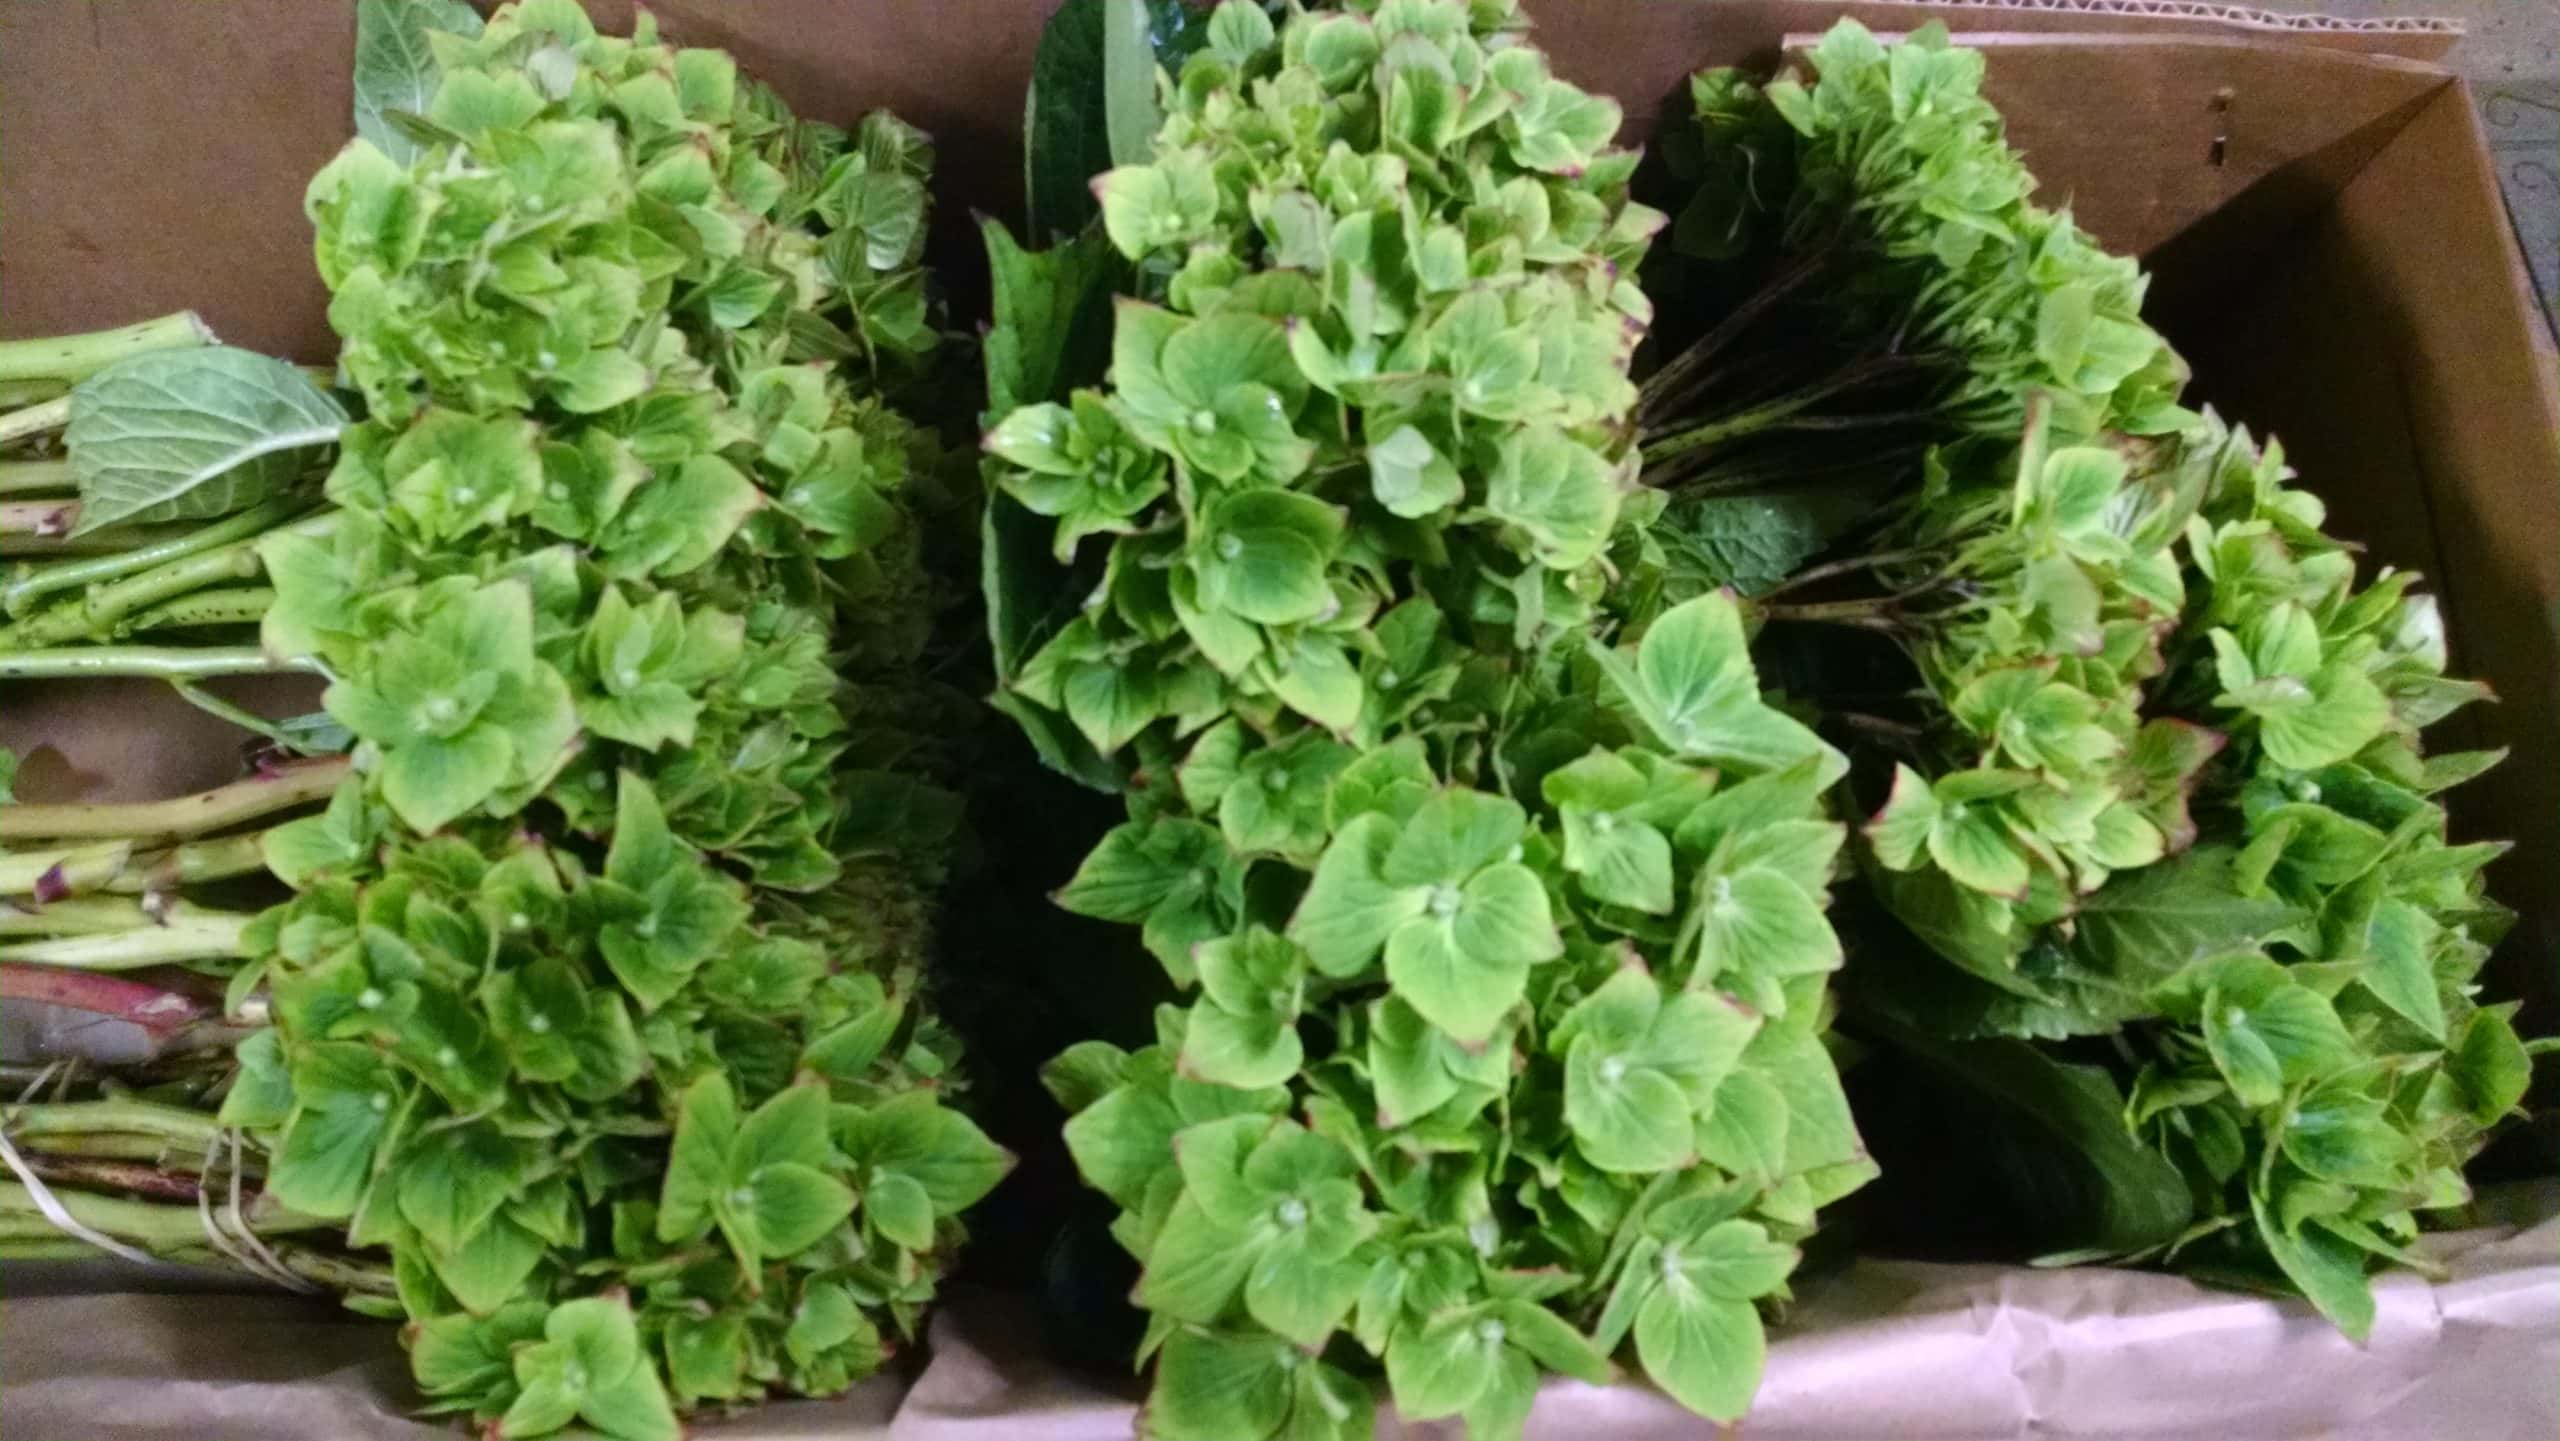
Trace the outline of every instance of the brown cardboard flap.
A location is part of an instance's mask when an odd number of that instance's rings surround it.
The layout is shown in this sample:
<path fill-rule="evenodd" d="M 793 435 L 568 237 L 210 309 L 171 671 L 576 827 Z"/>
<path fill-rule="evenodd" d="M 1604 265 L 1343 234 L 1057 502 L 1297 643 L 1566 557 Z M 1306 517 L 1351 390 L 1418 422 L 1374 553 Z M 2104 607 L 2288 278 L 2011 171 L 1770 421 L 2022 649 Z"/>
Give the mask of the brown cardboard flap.
<path fill-rule="evenodd" d="M 1617 97 L 1626 108 L 1632 137 L 1649 136 L 1663 103 L 1677 93 L 1690 70 L 1712 65 L 1775 66 L 1790 36 L 1821 31 L 1845 17 L 1880 33 L 1905 32 L 1935 20 L 1972 43 L 1981 36 L 2035 34 L 2196 39 L 2258 37 L 2290 54 L 2311 50 L 2394 55 L 2421 61 L 2440 59 L 2461 32 L 2453 22 L 2412 18 L 2359 22 L 2314 15 L 2280 15 L 2241 6 L 2162 0 L 2014 0 L 2010 3 L 1945 3 L 1941 0 L 1661 0 L 1632 4 L 1594 4 L 1587 0 L 1529 0 L 1528 9 L 1541 20 L 1536 40 L 1550 52 L 1560 75 Z M 2127 132 L 2109 125 L 2099 133 L 2120 138 Z"/>
<path fill-rule="evenodd" d="M 63 333 L 193 307 L 234 343 L 317 363 L 335 355 L 299 203 L 308 178 L 350 134 L 352 6 L 300 0 L 129 0 L 93 5 L 7 0 L 5 45 L 0 45 L 0 335 Z M 668 33 L 690 43 L 725 46 L 805 113 L 842 122 L 885 104 L 933 133 L 941 144 L 937 232 L 961 241 L 969 210 L 1019 214 L 1022 99 L 1047 0 L 666 0 L 651 7 Z M 1705 64 L 1772 63 L 1786 34 L 1822 28 L 1844 15 L 1892 32 L 1935 18 L 1960 31 L 2279 36 L 2285 45 L 2437 57 L 2459 29 L 2430 20 L 2345 21 L 2175 0 L 2030 0 L 2026 3 L 1778 0 L 1530 0 L 1560 74 L 1621 98 L 1639 135 L 1689 71 Z M 589 0 L 599 24 L 627 29 L 634 0 Z"/>
<path fill-rule="evenodd" d="M 2241 219 L 2218 247 L 2212 263 L 2227 269 L 2280 246 L 2310 211 L 2326 204 L 2452 76 L 2439 66 L 2392 56 L 2309 50 L 2285 41 L 2218 36 L 2102 35 L 1993 33 L 1965 37 L 1986 54 L 1986 93 L 2004 113 L 2010 137 L 2040 180 L 2039 201 L 2072 210 L 2081 225 L 2115 251 L 2148 256 L 2204 223 Z"/>

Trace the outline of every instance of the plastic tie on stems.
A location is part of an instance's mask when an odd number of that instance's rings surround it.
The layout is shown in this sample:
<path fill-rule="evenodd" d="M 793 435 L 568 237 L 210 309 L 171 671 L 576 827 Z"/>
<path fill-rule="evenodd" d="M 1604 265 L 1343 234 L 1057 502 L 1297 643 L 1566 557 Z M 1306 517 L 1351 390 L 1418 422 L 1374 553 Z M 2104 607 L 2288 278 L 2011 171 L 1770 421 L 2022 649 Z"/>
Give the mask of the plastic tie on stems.
<path fill-rule="evenodd" d="M 215 1248 L 255 1275 L 292 1291 L 311 1294 L 323 1289 L 290 1271 L 247 1225 L 241 1206 L 241 1145 L 237 1129 L 227 1129 L 209 1139 L 200 1169 L 197 1204 L 204 1230 Z M 213 1169 L 227 1139 L 229 1148 L 225 1168 L 228 1173 L 227 1205 L 218 1213 L 211 1200 Z"/>

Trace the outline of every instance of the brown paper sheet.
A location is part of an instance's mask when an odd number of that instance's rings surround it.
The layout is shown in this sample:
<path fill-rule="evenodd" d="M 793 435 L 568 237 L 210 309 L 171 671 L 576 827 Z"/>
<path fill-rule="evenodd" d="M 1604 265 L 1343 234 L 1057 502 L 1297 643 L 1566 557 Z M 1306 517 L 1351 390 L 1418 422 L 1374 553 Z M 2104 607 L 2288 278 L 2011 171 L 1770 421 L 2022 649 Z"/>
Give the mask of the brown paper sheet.
<path fill-rule="evenodd" d="M 1868 1260 L 1802 1285 L 1800 1305 L 1774 1339 L 1759 1403 L 1728 1441 L 2409 1441 L 2548 1441 L 2560 1432 L 2560 1184 L 2541 1183 L 2494 1197 L 2507 1223 L 2427 1238 L 2422 1248 L 2446 1267 L 2439 1282 L 2399 1273 L 2377 1281 L 2379 1316 L 2369 1343 L 2350 1344 L 2303 1304 L 2209 1290 L 2176 1277 L 2101 1269 L 2059 1271 Z M 0 1435 L 11 1441 L 428 1441 L 455 1433 L 408 1417 L 405 1368 L 389 1330 L 292 1297 L 119 1294 L 22 1297 L 0 1302 Z M 700 1441 L 884 1438 L 888 1441 L 1120 1441 L 1132 1435 L 1136 1392 L 1047 1362 L 1021 1298 L 963 1289 L 934 1318 L 928 1364 L 909 1390 L 884 1377 L 836 1401 L 782 1403 L 697 1429 Z M 1599 1388 L 1559 1380 L 1543 1391 L 1527 1429 L 1533 1441 L 1702 1441 L 1715 1431 L 1640 1384 Z M 1454 1422 L 1403 1426 L 1382 1414 L 1378 1441 L 1458 1441 Z"/>

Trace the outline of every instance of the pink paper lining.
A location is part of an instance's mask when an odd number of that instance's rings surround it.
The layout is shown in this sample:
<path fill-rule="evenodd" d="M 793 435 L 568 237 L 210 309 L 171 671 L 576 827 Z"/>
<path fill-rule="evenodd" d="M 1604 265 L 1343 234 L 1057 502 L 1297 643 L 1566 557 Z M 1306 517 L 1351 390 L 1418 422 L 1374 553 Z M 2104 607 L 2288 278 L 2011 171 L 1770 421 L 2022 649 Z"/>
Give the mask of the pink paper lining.
<path fill-rule="evenodd" d="M 2506 1196 L 2518 1223 L 2432 1237 L 2424 1246 L 2448 1271 L 2438 1283 L 2401 1273 L 2377 1282 L 2379 1318 L 2367 1347 L 2351 1345 L 2302 1304 L 2213 1291 L 2173 1277 L 2109 1270 L 2048 1271 L 1869 1260 L 1804 1284 L 1796 1311 L 1773 1339 L 1767 1378 L 1753 1414 L 1722 1435 L 1643 1386 L 1554 1382 L 1542 1393 L 1527 1429 L 1532 1441 L 2444 1441 L 2549 1441 L 2560 1434 L 2560 1183 L 2541 1183 Z M 438 1441 L 461 1433 L 402 1413 L 414 1401 L 389 1328 L 286 1295 L 17 1294 L 0 1306 L 0 1435 L 23 1441 Z M 930 1361 L 910 1387 L 884 1376 L 837 1400 L 778 1404 L 694 1428 L 699 1441 L 1126 1441 L 1139 1389 L 1062 1370 L 1038 1355 L 1037 1330 L 1021 1298 L 961 1288 L 932 1323 Z M 1381 1413 L 1378 1441 L 1456 1441 L 1455 1423 L 1401 1424 Z"/>
<path fill-rule="evenodd" d="M 2302 1303 L 2214 1291 L 2174 1277 L 2120 1270 L 2046 1271 L 1869 1260 L 1803 1286 L 1797 1310 L 1772 1341 L 1768 1373 L 1753 1413 L 1726 1434 L 1736 1441 L 2400 1441 L 2549 1441 L 2560 1432 L 2560 1186 L 2533 1192 L 2528 1224 L 2435 1236 L 2425 1246 L 2449 1271 L 2437 1284 L 2406 1273 L 2378 1280 L 2378 1322 L 2366 1348 L 2349 1343 Z M 1135 1399 L 1040 1360 L 1018 1301 L 979 1294 L 943 1310 L 932 1327 L 933 1360 L 906 1397 L 888 1433 L 892 1441 L 1123 1441 L 1132 1434 Z M 1702 1441 L 1716 1431 L 1641 1384 L 1595 1387 L 1559 1379 L 1544 1388 L 1527 1428 L 1531 1441 Z M 1403 1425 L 1382 1414 L 1378 1441 L 1457 1441 L 1454 1421 Z"/>

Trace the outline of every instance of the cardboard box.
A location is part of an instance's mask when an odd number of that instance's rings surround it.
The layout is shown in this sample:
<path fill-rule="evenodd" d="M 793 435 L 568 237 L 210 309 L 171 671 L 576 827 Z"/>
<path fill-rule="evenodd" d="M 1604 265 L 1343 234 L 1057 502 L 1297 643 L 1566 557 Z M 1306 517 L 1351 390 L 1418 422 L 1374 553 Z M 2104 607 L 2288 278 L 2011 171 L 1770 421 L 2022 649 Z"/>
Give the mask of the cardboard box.
<path fill-rule="evenodd" d="M 2560 1019 L 2560 525 L 2560 388 L 2462 81 L 2435 65 L 2451 34 L 2429 21 L 2338 22 L 2167 0 L 1824 4 L 1800 0 L 1531 0 L 1562 74 L 1622 99 L 1640 136 L 1692 68 L 1777 58 L 1789 39 L 1847 13 L 1884 32 L 1941 19 L 1990 51 L 1989 88 L 2046 188 L 2101 239 L 2152 264 L 2159 321 L 2197 368 L 2195 394 L 2257 431 L 2279 433 L 2307 482 L 2378 562 L 2423 569 L 2445 603 L 2459 670 L 2491 681 L 2503 703 L 2467 712 L 2449 743 L 2511 746 L 2511 763 L 2456 798 L 2459 830 L 2519 841 L 2491 883 L 2525 918 L 2491 975 L 2497 992 L 2528 995 L 2535 1029 Z M 2560 1279 L 2549 1229 L 2462 1243 L 2467 1278 L 2432 1292 L 2405 1276 L 2383 1284 L 2402 1325 L 2359 1353 L 2307 1313 L 2119 1273 L 2024 1274 L 1862 1266 L 1790 1331 L 1751 1435 L 1792 1437 L 2104 1435 L 2548 1437 L 2560 1423 Z M 298 0 L 134 0 L 89 6 L 9 0 L 0 68 L 0 334 L 76 330 L 192 306 L 230 341 L 315 362 L 334 353 L 299 202 L 306 179 L 348 135 L 351 7 Z M 406 1398 L 390 1333 L 279 1298 L 26 1297 L 35 1273 L 10 1269 L 0 1373 L 11 1437 L 341 1437 L 439 1434 L 394 1419 Z M 673 0 L 652 8 L 674 37 L 729 48 L 806 113 L 841 121 L 886 104 L 937 135 L 939 263 L 962 316 L 985 288 L 966 215 L 1019 212 L 1021 96 L 1047 0 Z M 53 799 L 173 794 L 222 778 L 221 726 L 153 686 L 14 688 L 0 695 L 0 744 L 30 753 L 23 788 Z M 1055 1435 L 1123 1435 L 1127 1409 L 1087 1384 L 992 1362 L 971 1339 L 1005 1331 L 1003 1301 L 978 1297 L 946 1313 L 943 1350 L 904 1412 L 892 1381 L 831 1405 L 776 1408 L 721 1435 L 1028 1435 L 1022 1407 L 1056 1416 Z M 1558 1409 L 1551 1395 L 1539 1415 L 1551 1434 L 1673 1434 L 1643 1399 Z M 2402 1410 L 2459 1375 L 2469 1410 Z M 624 0 L 590 0 L 602 24 L 628 24 Z"/>

